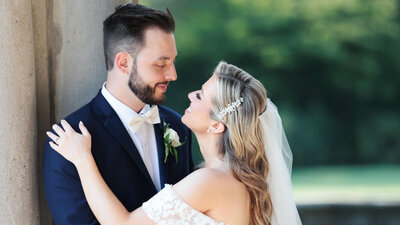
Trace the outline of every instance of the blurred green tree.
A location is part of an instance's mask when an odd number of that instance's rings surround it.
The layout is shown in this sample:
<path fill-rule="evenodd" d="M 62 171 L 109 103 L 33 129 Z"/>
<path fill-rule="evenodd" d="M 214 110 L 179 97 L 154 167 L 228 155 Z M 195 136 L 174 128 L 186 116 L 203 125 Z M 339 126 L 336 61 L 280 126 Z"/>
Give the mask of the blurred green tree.
<path fill-rule="evenodd" d="M 167 104 L 182 113 L 189 103 L 186 97 L 187 93 L 200 88 L 201 84 L 208 79 L 219 60 L 225 60 L 242 68 L 262 81 L 267 89 L 269 96 L 278 106 L 295 159 L 294 166 L 340 164 L 400 163 L 400 89 L 400 0 L 394 0 L 242 0 L 193 0 L 189 1 L 177 0 L 160 1 L 151 0 L 140 3 L 161 9 L 168 7 L 175 17 L 177 29 L 175 35 L 178 49 L 177 68 L 179 78 L 168 92 Z"/>

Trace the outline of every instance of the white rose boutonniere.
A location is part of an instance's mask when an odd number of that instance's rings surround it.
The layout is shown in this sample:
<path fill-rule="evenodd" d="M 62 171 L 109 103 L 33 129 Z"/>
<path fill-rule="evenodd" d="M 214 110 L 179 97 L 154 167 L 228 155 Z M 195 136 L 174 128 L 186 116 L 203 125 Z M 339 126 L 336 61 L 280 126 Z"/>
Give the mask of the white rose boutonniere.
<path fill-rule="evenodd" d="M 178 163 L 178 153 L 176 148 L 180 147 L 181 146 L 186 142 L 186 138 L 185 137 L 185 141 L 181 143 L 180 140 L 179 136 L 176 131 L 170 128 L 169 129 L 169 124 L 163 122 L 163 128 L 164 136 L 163 134 L 165 149 L 165 156 L 164 163 L 166 162 L 167 158 L 170 153 L 175 157 L 176 163 Z"/>

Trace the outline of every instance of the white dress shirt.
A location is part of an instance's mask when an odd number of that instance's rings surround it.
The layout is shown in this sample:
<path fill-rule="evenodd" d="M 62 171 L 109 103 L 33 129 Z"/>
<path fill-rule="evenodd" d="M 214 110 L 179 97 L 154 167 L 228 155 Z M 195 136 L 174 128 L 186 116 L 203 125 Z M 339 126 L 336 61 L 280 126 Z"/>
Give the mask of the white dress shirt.
<path fill-rule="evenodd" d="M 153 183 L 158 191 L 162 190 L 161 189 L 161 185 L 159 171 L 158 157 L 158 153 L 155 134 L 153 124 L 145 122 L 141 125 L 139 129 L 134 133 L 131 129 L 129 125 L 130 121 L 135 117 L 145 113 L 150 109 L 150 105 L 146 104 L 143 108 L 139 113 L 139 114 L 113 96 L 106 88 L 104 82 L 101 92 L 107 101 L 115 111 L 122 122 L 125 128 L 128 132 L 132 140 L 136 146 L 139 153 L 140 154 L 149 174 L 152 179 Z"/>

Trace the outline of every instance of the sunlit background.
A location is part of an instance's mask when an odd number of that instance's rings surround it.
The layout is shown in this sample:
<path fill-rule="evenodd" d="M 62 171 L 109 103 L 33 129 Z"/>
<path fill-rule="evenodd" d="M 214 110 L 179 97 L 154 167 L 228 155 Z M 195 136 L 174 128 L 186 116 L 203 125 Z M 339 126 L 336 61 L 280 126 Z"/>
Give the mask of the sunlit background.
<path fill-rule="evenodd" d="M 278 107 L 294 157 L 293 181 L 296 201 L 299 205 L 304 224 L 400 224 L 400 218 L 382 214 L 390 212 L 400 215 L 400 106 L 400 0 L 190 0 L 169 0 L 163 1 L 149 0 L 140 2 L 145 5 L 160 9 L 169 8 L 176 19 L 176 38 L 178 53 L 176 64 L 178 79 L 168 91 L 167 105 L 182 113 L 188 105 L 187 93 L 197 89 L 208 79 L 217 63 L 221 60 L 237 65 L 263 82 L 270 97 Z M 342 211 L 349 212 L 353 216 L 337 216 L 336 223 L 331 220 Z M 198 164 L 202 158 L 195 143 L 195 159 Z M 365 213 L 353 213 L 355 209 L 362 209 Z"/>

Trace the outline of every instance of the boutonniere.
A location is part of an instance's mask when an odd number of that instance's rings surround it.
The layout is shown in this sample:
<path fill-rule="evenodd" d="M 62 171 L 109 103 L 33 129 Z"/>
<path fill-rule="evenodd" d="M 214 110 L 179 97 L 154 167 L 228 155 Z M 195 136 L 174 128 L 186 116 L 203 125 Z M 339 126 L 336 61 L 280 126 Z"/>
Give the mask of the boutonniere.
<path fill-rule="evenodd" d="M 180 139 L 179 136 L 176 131 L 171 128 L 169 128 L 169 124 L 163 122 L 163 130 L 164 136 L 163 134 L 165 149 L 165 156 L 164 163 L 165 163 L 169 154 L 172 154 L 175 158 L 177 164 L 178 162 L 178 153 L 176 148 L 180 147 L 181 146 L 186 142 L 186 138 L 185 137 L 185 141 L 181 143 L 179 139 Z"/>

